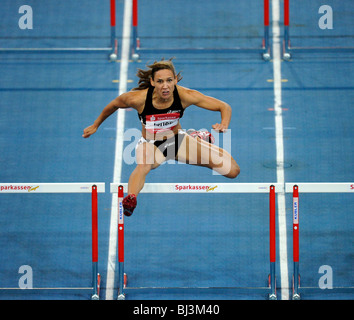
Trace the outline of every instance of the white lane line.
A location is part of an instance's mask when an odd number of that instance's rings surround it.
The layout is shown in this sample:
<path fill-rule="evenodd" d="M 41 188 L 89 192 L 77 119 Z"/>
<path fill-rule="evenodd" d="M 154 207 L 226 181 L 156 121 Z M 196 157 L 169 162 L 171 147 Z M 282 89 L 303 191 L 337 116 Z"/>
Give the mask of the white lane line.
<path fill-rule="evenodd" d="M 111 216 L 110 221 L 110 233 L 108 255 L 106 289 L 106 300 L 113 300 L 115 280 L 115 275 L 117 255 L 117 238 L 118 216 L 118 199 L 116 194 L 112 194 Z M 123 30 L 122 42 L 121 63 L 120 67 L 119 88 L 118 96 L 127 91 L 128 65 L 129 57 L 132 9 L 132 0 L 124 0 L 124 7 Z M 123 109 L 118 109 L 117 122 L 117 127 L 115 151 L 115 157 L 113 179 L 113 183 L 121 183 L 122 160 L 124 139 L 123 141 L 124 132 L 125 110 Z"/>
<path fill-rule="evenodd" d="M 281 46 L 280 29 L 279 25 L 280 21 L 280 5 L 279 0 L 272 0 L 272 12 L 273 52 L 273 62 L 274 84 L 274 91 L 275 101 L 274 105 L 275 119 L 276 156 L 277 162 L 277 182 L 285 186 L 284 167 L 284 154 L 283 131 L 282 102 L 281 58 Z M 288 259 L 287 248 L 286 208 L 285 190 L 282 192 L 278 193 L 278 212 L 279 246 L 279 251 L 281 286 L 281 300 L 287 300 L 289 299 Z"/>

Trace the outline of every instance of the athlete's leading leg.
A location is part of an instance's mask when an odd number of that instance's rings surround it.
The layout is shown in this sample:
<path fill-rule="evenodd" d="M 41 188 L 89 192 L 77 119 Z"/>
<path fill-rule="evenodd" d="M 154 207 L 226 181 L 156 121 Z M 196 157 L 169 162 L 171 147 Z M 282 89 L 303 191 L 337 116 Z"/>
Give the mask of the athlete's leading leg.
<path fill-rule="evenodd" d="M 137 196 L 143 187 L 145 183 L 146 176 L 151 170 L 156 168 L 165 161 L 165 158 L 160 150 L 157 149 L 153 144 L 146 142 L 138 145 L 136 149 L 136 155 L 137 165 L 131 174 L 129 179 L 128 186 L 128 195 L 123 199 L 124 213 L 125 215 L 130 216 L 133 212 L 137 204 Z"/>
<path fill-rule="evenodd" d="M 207 167 L 213 170 L 226 177 L 231 178 L 236 178 L 240 172 L 240 168 L 237 163 L 231 155 L 225 150 L 200 139 L 196 138 L 186 135 L 181 144 L 177 156 L 177 160 L 189 164 Z"/>

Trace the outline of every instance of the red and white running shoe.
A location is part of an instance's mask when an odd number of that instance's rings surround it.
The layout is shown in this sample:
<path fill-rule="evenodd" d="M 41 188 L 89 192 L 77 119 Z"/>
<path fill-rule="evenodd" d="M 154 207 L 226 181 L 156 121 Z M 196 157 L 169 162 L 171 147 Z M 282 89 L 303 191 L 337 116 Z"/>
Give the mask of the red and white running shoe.
<path fill-rule="evenodd" d="M 214 136 L 209 132 L 205 130 L 202 130 L 198 131 L 194 129 L 189 129 L 188 131 L 187 129 L 187 134 L 188 134 L 193 137 L 197 138 L 201 138 L 200 139 L 210 143 L 213 144 L 214 144 L 215 140 Z"/>
<path fill-rule="evenodd" d="M 124 198 L 122 203 L 123 205 L 124 211 L 124 215 L 129 216 L 130 216 L 134 213 L 133 212 L 137 205 L 137 199 L 135 195 L 133 194 L 129 194 Z"/>

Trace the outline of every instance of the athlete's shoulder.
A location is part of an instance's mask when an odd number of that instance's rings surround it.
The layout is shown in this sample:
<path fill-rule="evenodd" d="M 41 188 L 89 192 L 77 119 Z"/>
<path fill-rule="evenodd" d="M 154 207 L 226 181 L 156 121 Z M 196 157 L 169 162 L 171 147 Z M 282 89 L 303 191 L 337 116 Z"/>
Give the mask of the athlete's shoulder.
<path fill-rule="evenodd" d="M 135 100 L 144 99 L 145 101 L 148 89 L 147 87 L 146 89 L 138 90 L 134 89 L 128 92 L 127 94 L 129 98 L 130 99 Z"/>
<path fill-rule="evenodd" d="M 127 106 L 135 109 L 139 111 L 139 109 L 143 108 L 143 107 L 145 103 L 146 96 L 148 89 L 144 89 L 142 90 L 132 90 L 128 92 L 122 94 L 120 97 L 124 102 Z"/>
<path fill-rule="evenodd" d="M 186 107 L 197 102 L 202 94 L 198 91 L 193 89 L 188 88 L 177 85 L 177 89 L 181 100 L 182 102 Z"/>

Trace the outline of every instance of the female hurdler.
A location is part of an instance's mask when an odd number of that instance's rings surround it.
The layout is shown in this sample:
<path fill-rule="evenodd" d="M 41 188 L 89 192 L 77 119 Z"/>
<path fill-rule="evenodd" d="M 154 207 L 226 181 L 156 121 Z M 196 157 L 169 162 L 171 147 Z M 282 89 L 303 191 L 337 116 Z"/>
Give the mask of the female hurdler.
<path fill-rule="evenodd" d="M 138 69 L 139 86 L 131 91 L 120 95 L 108 104 L 91 126 L 84 129 L 83 137 L 87 138 L 96 132 L 101 123 L 119 108 L 132 108 L 137 110 L 139 118 L 142 124 L 142 135 L 136 147 L 136 155 L 137 165 L 130 176 L 128 186 L 128 195 L 123 199 L 124 214 L 130 217 L 137 204 L 137 196 L 143 187 L 148 173 L 167 160 L 174 159 L 180 162 L 207 167 L 228 178 L 236 178 L 240 171 L 239 166 L 228 152 L 212 144 L 213 137 L 209 132 L 201 131 L 196 131 L 189 134 L 181 130 L 180 119 L 188 106 L 193 105 L 209 110 L 219 111 L 221 115 L 221 122 L 215 124 L 211 127 L 218 132 L 225 132 L 229 126 L 232 111 L 230 105 L 222 101 L 193 90 L 177 85 L 181 78 L 180 74 L 177 74 L 171 60 L 163 60 L 149 65 L 147 70 Z"/>

